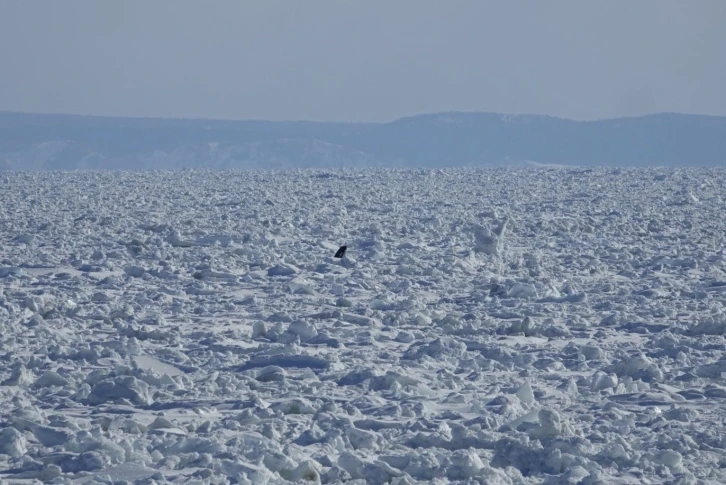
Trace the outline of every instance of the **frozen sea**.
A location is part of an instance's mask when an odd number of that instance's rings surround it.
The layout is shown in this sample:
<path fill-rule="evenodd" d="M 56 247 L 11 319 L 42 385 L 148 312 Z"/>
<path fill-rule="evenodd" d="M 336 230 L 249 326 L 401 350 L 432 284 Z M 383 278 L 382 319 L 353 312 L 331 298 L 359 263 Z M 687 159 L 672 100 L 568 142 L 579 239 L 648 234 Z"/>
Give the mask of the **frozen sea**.
<path fill-rule="evenodd" d="M 726 221 L 726 169 L 593 169 L 539 167 L 526 169 L 210 171 L 152 172 L 12 172 L 0 174 L 0 483 L 109 483 L 538 484 L 726 484 Z M 332 257 L 341 244 L 349 247 L 344 259 Z"/>

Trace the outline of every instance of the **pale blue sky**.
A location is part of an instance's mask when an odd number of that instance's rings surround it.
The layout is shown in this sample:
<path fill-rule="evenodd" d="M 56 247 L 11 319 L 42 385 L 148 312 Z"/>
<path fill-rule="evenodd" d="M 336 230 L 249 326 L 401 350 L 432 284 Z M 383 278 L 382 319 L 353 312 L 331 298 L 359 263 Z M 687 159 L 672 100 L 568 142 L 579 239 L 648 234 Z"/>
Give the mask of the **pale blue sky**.
<path fill-rule="evenodd" d="M 438 1 L 428 0 L 347 1 L 147 0 L 0 0 L 0 110 L 139 116 L 370 121 L 383 121 L 418 113 L 444 111 L 486 111 L 546 114 L 578 119 L 591 119 L 667 111 L 726 115 L 726 0 L 701 0 Z"/>

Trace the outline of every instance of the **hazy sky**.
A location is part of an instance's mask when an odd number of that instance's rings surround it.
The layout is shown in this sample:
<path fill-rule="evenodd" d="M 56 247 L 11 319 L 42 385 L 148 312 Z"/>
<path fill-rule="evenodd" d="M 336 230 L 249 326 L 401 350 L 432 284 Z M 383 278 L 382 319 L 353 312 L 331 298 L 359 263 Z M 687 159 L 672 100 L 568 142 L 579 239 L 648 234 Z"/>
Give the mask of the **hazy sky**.
<path fill-rule="evenodd" d="M 726 0 L 573 0 L 569 1 L 463 0 L 355 1 L 277 0 L 114 0 L 0 0 L 0 110 L 114 115 L 245 119 L 386 120 L 418 113 L 444 111 L 486 111 L 548 114 L 581 120 L 667 111 L 726 115 Z"/>

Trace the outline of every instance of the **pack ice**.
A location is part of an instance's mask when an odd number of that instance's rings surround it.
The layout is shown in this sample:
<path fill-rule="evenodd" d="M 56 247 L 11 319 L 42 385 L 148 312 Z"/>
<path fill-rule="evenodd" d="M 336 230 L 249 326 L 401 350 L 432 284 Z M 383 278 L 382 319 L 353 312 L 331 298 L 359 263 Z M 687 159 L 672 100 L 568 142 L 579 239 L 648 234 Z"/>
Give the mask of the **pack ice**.
<path fill-rule="evenodd" d="M 724 256 L 726 172 L 720 169 L 591 169 L 535 167 L 530 169 L 114 172 L 5 173 L 0 181 L 0 482 L 5 483 L 151 483 L 548 484 L 668 483 L 673 484 L 726 484 L 726 265 Z M 348 250 L 341 259 L 333 256 L 344 244 Z"/>

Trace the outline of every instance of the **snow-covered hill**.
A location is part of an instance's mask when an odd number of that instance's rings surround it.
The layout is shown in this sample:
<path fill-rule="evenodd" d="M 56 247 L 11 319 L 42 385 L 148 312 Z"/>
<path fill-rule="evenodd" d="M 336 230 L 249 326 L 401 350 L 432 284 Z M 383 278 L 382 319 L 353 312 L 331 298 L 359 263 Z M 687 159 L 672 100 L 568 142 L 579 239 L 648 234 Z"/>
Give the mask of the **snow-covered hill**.
<path fill-rule="evenodd" d="M 487 113 L 443 113 L 405 118 L 389 123 L 336 123 L 143 119 L 27 114 L 0 112 L 0 170 L 130 169 L 241 168 L 444 167 L 480 166 L 521 166 L 529 163 L 585 166 L 604 165 L 714 166 L 726 164 L 726 117 L 716 117 L 670 114 L 591 122 L 579 122 L 542 116 L 506 115 Z"/>

